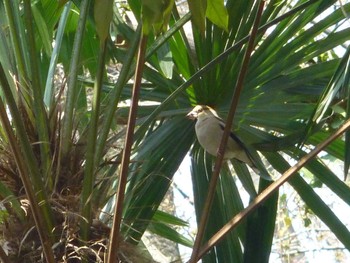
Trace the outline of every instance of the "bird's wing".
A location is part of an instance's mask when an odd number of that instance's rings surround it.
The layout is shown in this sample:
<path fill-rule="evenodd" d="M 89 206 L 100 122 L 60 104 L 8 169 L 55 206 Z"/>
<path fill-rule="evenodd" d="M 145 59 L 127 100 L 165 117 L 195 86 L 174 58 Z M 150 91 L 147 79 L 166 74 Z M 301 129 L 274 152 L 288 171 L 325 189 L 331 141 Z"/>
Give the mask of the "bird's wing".
<path fill-rule="evenodd" d="M 244 149 L 246 153 L 247 152 L 248 156 L 250 154 L 249 153 L 246 146 L 245 145 L 241 139 L 231 131 L 230 132 L 229 136 L 243 149 Z M 219 124 L 220 128 L 221 128 L 223 132 L 225 128 L 225 125 L 222 119 L 218 118 L 216 118 L 220 121 Z M 251 157 L 251 156 L 248 157 L 252 158 Z"/>
<path fill-rule="evenodd" d="M 253 157 L 247 147 L 241 139 L 236 135 L 232 132 L 230 132 L 229 136 L 237 143 L 246 154 L 249 159 L 250 160 L 253 167 L 251 168 L 255 168 L 258 169 L 254 158 Z M 220 119 L 219 118 L 220 122 L 219 125 L 222 130 L 224 130 L 225 126 L 224 122 Z"/>
<path fill-rule="evenodd" d="M 262 170 L 257 167 L 265 168 L 259 165 L 257 165 L 257 162 L 247 147 L 241 139 L 231 131 L 230 132 L 230 136 L 241 148 L 244 151 L 251 162 L 252 163 L 252 167 L 251 168 L 259 175 L 263 178 L 269 181 L 273 180 L 272 179 L 266 169 L 264 169 Z M 216 117 L 219 121 L 219 125 L 222 130 L 223 131 L 225 127 L 225 124 L 221 118 L 217 117 Z"/>

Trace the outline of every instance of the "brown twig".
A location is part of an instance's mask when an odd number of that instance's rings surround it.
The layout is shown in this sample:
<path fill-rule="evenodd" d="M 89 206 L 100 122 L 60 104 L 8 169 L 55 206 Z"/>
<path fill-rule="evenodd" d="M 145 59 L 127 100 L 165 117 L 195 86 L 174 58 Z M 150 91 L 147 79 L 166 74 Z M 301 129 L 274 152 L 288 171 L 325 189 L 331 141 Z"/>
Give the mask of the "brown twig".
<path fill-rule="evenodd" d="M 209 214 L 212 204 L 215 192 L 217 182 L 220 172 L 223 161 L 223 158 L 226 146 L 233 121 L 233 119 L 238 103 L 241 92 L 243 88 L 243 83 L 247 72 L 251 54 L 253 50 L 256 37 L 260 20 L 264 6 L 264 0 L 261 0 L 259 6 L 259 8 L 256 15 L 252 31 L 249 40 L 246 52 L 244 57 L 239 75 L 237 81 L 235 85 L 234 93 L 232 99 L 230 109 L 228 114 L 224 131 L 221 141 L 216 160 L 213 173 L 209 185 L 209 189 L 207 198 L 204 207 L 194 245 L 190 261 L 190 263 L 196 263 L 199 259 L 198 255 L 203 237 Z"/>
<path fill-rule="evenodd" d="M 277 191 L 280 186 L 287 182 L 290 177 L 303 167 L 307 162 L 313 158 L 326 147 L 350 128 L 350 119 L 348 119 L 336 132 L 323 142 L 317 145 L 315 149 L 300 159 L 300 161 L 292 167 L 287 170 L 279 179 L 274 182 L 262 192 L 256 198 L 249 206 L 235 216 L 210 239 L 203 247 L 200 251 L 198 255 L 199 258 L 206 254 L 208 251 L 220 241 L 236 226 L 246 217 L 265 201 L 273 194 Z"/>
<path fill-rule="evenodd" d="M 123 204 L 127 179 L 129 165 L 135 125 L 136 121 L 138 104 L 142 75 L 144 63 L 147 40 L 147 36 L 142 35 L 140 42 L 137 60 L 136 70 L 135 77 L 135 81 L 133 87 L 132 98 L 131 102 L 129 115 L 128 120 L 128 124 L 126 134 L 125 144 L 122 157 L 121 168 L 118 184 L 115 209 L 113 219 L 113 223 L 110 237 L 108 251 L 108 257 L 107 262 L 110 263 L 118 262 L 117 259 L 117 254 L 119 249 L 120 241 L 120 229 L 122 217 L 123 208 Z"/>

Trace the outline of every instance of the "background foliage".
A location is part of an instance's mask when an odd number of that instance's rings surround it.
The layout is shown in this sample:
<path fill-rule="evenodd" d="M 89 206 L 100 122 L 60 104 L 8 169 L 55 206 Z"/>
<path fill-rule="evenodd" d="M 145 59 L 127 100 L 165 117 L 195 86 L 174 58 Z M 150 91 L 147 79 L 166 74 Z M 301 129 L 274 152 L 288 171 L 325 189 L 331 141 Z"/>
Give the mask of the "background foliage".
<path fill-rule="evenodd" d="M 158 209 L 183 158 L 189 153 L 191 157 L 191 170 L 197 218 L 201 216 L 212 168 L 213 158 L 203 152 L 196 141 L 192 122 L 183 116 L 196 104 L 206 104 L 215 108 L 222 117 L 226 117 L 237 77 L 242 69 L 241 63 L 259 1 L 195 1 L 188 1 L 191 12 L 182 13 L 169 1 L 167 6 L 157 5 L 157 14 L 169 14 L 169 28 L 156 24 L 156 28 L 167 29 L 161 34 L 141 27 L 141 21 L 155 24 L 141 8 L 149 7 L 149 1 L 105 1 L 106 10 L 91 0 L 57 1 L 41 0 L 35 1 L 5 0 L 0 2 L 0 93 L 1 143 L 0 192 L 6 214 L 1 228 L 6 242 L 12 244 L 7 257 L 2 249 L 0 255 L 4 262 L 38 262 L 43 249 L 47 262 L 56 262 L 71 257 L 102 263 L 104 256 L 97 251 L 104 251 L 109 237 L 126 127 L 138 47 L 143 35 L 148 35 L 131 159 L 123 204 L 121 232 L 122 242 L 118 250 L 119 260 L 139 262 L 133 257 L 142 257 L 133 250 L 146 230 L 191 247 L 192 242 L 172 229 L 173 225 L 183 226 L 187 223 Z M 248 144 L 257 150 L 271 172 L 283 173 L 289 168 L 291 159 L 297 161 L 331 134 L 348 118 L 349 58 L 348 42 L 350 34 L 346 14 L 350 13 L 350 3 L 326 0 L 268 1 L 265 6 L 232 129 Z M 203 258 L 203 262 L 268 262 L 275 225 L 278 198 L 277 193 L 232 231 Z M 316 181 L 327 186 L 337 197 L 348 205 L 350 201 L 350 188 L 328 168 L 320 158 L 315 158 L 288 181 L 310 210 L 326 224 L 345 248 L 350 249 L 350 231 L 315 190 L 310 182 Z M 238 178 L 252 200 L 271 183 L 261 179 L 255 185 L 249 170 L 242 164 L 234 161 L 222 169 L 204 241 L 209 239 L 221 226 L 244 208 L 242 194 L 237 189 Z M 334 140 L 322 153 L 344 162 L 346 177 L 349 164 L 349 142 L 347 133 L 344 138 Z M 128 23 L 133 13 L 137 22 Z M 144 261 L 149 255 L 142 255 Z"/>

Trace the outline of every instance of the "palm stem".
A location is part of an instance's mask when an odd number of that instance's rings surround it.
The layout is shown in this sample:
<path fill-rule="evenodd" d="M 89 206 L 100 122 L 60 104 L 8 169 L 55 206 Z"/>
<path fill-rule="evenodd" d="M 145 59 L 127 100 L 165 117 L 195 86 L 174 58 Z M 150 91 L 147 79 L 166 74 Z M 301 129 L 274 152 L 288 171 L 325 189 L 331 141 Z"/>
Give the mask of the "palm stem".
<path fill-rule="evenodd" d="M 38 55 L 36 51 L 35 42 L 35 34 L 33 28 L 33 18 L 31 10 L 31 4 L 29 0 L 25 0 L 24 3 L 24 10 L 27 33 L 29 51 L 31 74 L 32 88 L 34 100 L 33 106 L 34 110 L 36 127 L 40 144 L 40 158 L 41 162 L 42 174 L 45 179 L 48 183 L 49 189 L 52 189 L 53 187 L 52 179 L 50 171 L 51 164 L 48 127 L 47 122 L 48 124 L 46 112 L 43 102 L 43 97 L 41 83 L 39 73 L 39 64 L 37 58 Z"/>
<path fill-rule="evenodd" d="M 107 262 L 112 263 L 117 262 L 117 255 L 120 245 L 120 229 L 123 212 L 123 204 L 128 173 L 131 150 L 133 143 L 134 130 L 136 122 L 138 104 L 140 89 L 146 49 L 147 39 L 146 35 L 142 34 L 140 42 L 134 83 L 131 103 L 126 134 L 125 146 L 123 152 L 120 175 L 119 177 L 118 186 L 116 197 L 116 203 L 114 212 L 113 223 L 111 233 L 109 246 L 108 251 L 108 258 Z"/>
<path fill-rule="evenodd" d="M 89 142 L 87 146 L 86 159 L 86 163 L 85 167 L 82 194 L 82 212 L 83 220 L 81 221 L 82 227 L 82 235 L 83 239 L 88 240 L 89 227 L 91 222 L 92 216 L 92 200 L 91 196 L 93 191 L 94 178 L 95 172 L 94 160 L 96 147 L 98 128 L 100 105 L 100 101 L 102 85 L 104 71 L 105 65 L 106 45 L 107 41 L 103 41 L 100 46 L 99 62 L 98 67 L 96 79 L 94 87 L 93 99 L 92 104 L 92 112 L 91 121 L 89 126 L 88 139 Z"/>
<path fill-rule="evenodd" d="M 72 143 L 71 139 L 72 135 L 73 125 L 73 115 L 76 102 L 76 97 L 78 92 L 76 87 L 78 71 L 79 67 L 80 55 L 86 23 L 89 7 L 91 0 L 82 0 L 80 8 L 80 14 L 79 18 L 78 27 L 75 36 L 72 53 L 72 57 L 69 70 L 70 72 L 68 76 L 66 100 L 64 113 L 63 128 L 61 142 L 62 143 L 61 147 L 63 162 L 67 158 L 67 154 L 69 153 Z"/>

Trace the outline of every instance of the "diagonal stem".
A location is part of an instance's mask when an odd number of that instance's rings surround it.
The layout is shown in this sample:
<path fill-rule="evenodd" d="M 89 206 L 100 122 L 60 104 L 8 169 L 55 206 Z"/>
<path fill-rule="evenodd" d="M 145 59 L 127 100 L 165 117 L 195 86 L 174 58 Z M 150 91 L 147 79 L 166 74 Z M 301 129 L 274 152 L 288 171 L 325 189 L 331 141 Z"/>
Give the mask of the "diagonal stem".
<path fill-rule="evenodd" d="M 127 128 L 125 144 L 122 158 L 120 175 L 118 183 L 118 187 L 116 197 L 116 204 L 114 213 L 113 222 L 108 250 L 108 256 L 107 263 L 113 263 L 120 262 L 117 259 L 117 254 L 119 249 L 120 239 L 120 229 L 122 217 L 123 209 L 123 204 L 127 179 L 130 158 L 133 141 L 134 131 L 136 120 L 138 103 L 143 69 L 144 63 L 147 40 L 147 36 L 143 34 L 140 41 L 136 70 L 131 102 Z"/>
<path fill-rule="evenodd" d="M 224 226 L 203 246 L 198 255 L 198 258 L 200 258 L 206 254 L 209 250 L 219 242 L 233 229 L 245 218 L 279 189 L 279 187 L 289 180 L 289 178 L 302 168 L 307 162 L 313 158 L 326 147 L 350 128 L 350 119 L 348 119 L 336 132 L 323 142 L 316 146 L 316 148 L 302 158 L 301 158 L 299 162 L 292 167 L 287 170 L 279 179 L 274 182 L 268 187 L 251 203 L 245 209 L 235 216 Z"/>
<path fill-rule="evenodd" d="M 237 107 L 240 94 L 243 88 L 243 83 L 248 69 L 248 65 L 250 60 L 250 56 L 253 50 L 256 36 L 258 32 L 258 28 L 261 16 L 263 11 L 264 5 L 264 0 L 260 1 L 258 10 L 255 19 L 251 35 L 248 44 L 246 52 L 242 63 L 241 70 L 238 77 L 237 81 L 235 85 L 234 94 L 232 98 L 231 104 L 226 123 L 223 135 L 221 141 L 216 160 L 213 173 L 209 185 L 209 189 L 207 198 L 204 207 L 194 245 L 190 261 L 190 263 L 194 263 L 198 261 L 198 255 L 204 234 L 205 228 L 207 223 L 213 200 L 215 193 L 216 186 L 217 182 L 220 172 L 223 161 L 223 158 L 229 134 L 230 133 L 234 115 Z"/>

